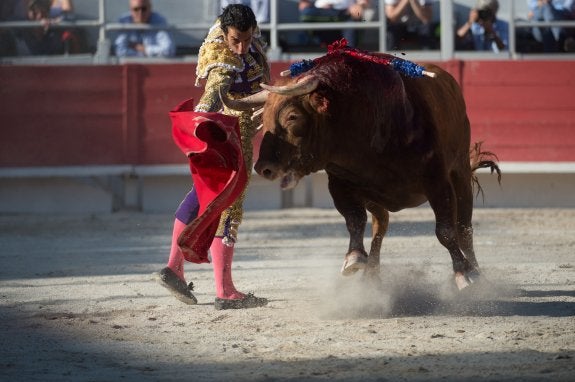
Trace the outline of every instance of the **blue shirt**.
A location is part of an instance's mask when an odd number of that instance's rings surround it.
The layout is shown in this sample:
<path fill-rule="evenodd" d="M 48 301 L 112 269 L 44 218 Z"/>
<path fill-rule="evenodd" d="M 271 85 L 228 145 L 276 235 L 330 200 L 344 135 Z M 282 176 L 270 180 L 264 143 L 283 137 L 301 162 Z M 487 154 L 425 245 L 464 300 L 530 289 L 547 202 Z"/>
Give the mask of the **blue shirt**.
<path fill-rule="evenodd" d="M 115 52 L 118 57 L 173 57 L 175 54 L 175 45 L 171 36 L 166 30 L 126 30 L 119 34 L 115 40 L 114 44 L 115 48 Z M 167 26 L 166 19 L 157 13 L 152 12 L 147 24 L 154 26 Z M 133 24 L 133 20 L 131 14 L 127 14 L 118 19 L 119 23 Z M 144 45 L 145 49 L 145 53 L 133 49 L 130 45 L 138 43 Z"/>
<path fill-rule="evenodd" d="M 497 53 L 501 51 L 497 46 L 496 42 L 491 39 L 487 38 L 484 27 L 480 24 L 475 21 L 471 26 L 471 31 L 473 38 L 475 50 L 480 51 L 491 51 Z M 508 23 L 497 19 L 493 23 L 493 30 L 503 42 L 505 46 L 504 50 L 507 50 L 509 45 L 508 40 Z"/>
<path fill-rule="evenodd" d="M 549 3 L 552 7 L 559 11 L 562 11 L 571 12 L 575 11 L 575 1 L 573 0 L 553 0 L 549 2 Z M 538 7 L 537 3 L 539 2 L 536 0 L 528 0 L 528 4 L 529 8 L 531 11 L 535 11 Z"/>

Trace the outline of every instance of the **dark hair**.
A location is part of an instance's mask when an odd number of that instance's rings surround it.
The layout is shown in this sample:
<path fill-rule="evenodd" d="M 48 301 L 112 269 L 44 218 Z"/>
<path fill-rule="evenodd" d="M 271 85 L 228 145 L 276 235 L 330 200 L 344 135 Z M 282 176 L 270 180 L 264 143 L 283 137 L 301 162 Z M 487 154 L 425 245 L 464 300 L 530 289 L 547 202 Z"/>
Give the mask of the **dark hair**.
<path fill-rule="evenodd" d="M 38 11 L 42 13 L 47 13 L 50 11 L 51 5 L 51 1 L 49 0 L 30 0 L 27 2 L 27 6 L 29 10 Z"/>
<path fill-rule="evenodd" d="M 254 13 L 250 7 L 240 4 L 231 4 L 224 8 L 219 18 L 222 30 L 227 34 L 229 26 L 235 28 L 242 32 L 248 31 L 248 30 L 257 26 L 257 22 Z"/>

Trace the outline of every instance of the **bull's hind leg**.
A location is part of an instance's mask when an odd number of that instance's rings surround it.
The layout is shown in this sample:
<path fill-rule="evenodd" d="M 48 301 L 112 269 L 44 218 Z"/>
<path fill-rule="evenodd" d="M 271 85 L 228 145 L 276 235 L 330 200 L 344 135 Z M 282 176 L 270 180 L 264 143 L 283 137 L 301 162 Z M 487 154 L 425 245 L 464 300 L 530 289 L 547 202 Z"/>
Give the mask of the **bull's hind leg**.
<path fill-rule="evenodd" d="M 430 183 L 426 189 L 429 202 L 434 212 L 436 220 L 436 235 L 440 243 L 449 251 L 452 261 L 456 285 L 460 290 L 470 285 L 466 275 L 476 269 L 465 256 L 459 244 L 459 233 L 457 227 L 457 208 L 458 206 L 456 193 L 451 183 L 446 179 L 436 179 Z"/>
<path fill-rule="evenodd" d="M 466 273 L 465 276 L 467 282 L 475 282 L 479 277 L 479 266 L 475 254 L 473 244 L 473 229 L 472 224 L 473 202 L 473 191 L 470 176 L 461 176 L 457 174 L 453 174 L 452 179 L 457 199 L 457 224 L 459 243 L 460 247 L 466 258 L 473 268 L 473 269 Z M 468 174 L 471 174 L 470 169 Z"/>
<path fill-rule="evenodd" d="M 472 224 L 473 202 L 473 192 L 470 178 L 460 177 L 455 174 L 452 178 L 456 195 L 457 195 L 457 223 L 460 246 L 469 262 L 476 268 L 478 268 L 478 263 L 474 252 L 473 243 L 473 229 Z"/>
<path fill-rule="evenodd" d="M 329 179 L 328 186 L 336 208 L 344 218 L 346 223 L 346 227 L 349 233 L 350 237 L 349 247 L 341 271 L 342 275 L 347 276 L 351 275 L 362 269 L 367 267 L 368 257 L 363 244 L 363 238 L 367 222 L 367 213 L 363 203 L 355 194 L 353 187 L 348 183 L 340 180 L 328 174 Z"/>

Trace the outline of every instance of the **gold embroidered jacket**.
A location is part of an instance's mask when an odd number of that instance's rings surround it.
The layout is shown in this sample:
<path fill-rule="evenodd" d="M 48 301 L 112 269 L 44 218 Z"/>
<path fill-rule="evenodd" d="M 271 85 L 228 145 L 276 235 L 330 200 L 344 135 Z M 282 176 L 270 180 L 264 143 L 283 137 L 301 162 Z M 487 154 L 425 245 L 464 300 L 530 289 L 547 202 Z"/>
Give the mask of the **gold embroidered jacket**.
<path fill-rule="evenodd" d="M 224 108 L 219 97 L 219 89 L 222 85 L 230 98 L 236 99 L 261 91 L 260 83 L 269 81 L 269 69 L 262 42 L 256 37 L 253 41 L 249 52 L 244 55 L 237 55 L 230 50 L 223 38 L 224 34 L 218 20 L 210 30 L 200 49 L 196 73 L 196 86 L 200 86 L 201 82 L 205 81 L 204 93 L 195 107 L 195 111 L 202 112 L 220 112 L 238 117 L 242 142 L 242 150 L 249 180 L 252 171 L 253 161 L 253 151 L 252 138 L 255 133 L 257 125 L 251 120 L 251 112 L 239 112 Z M 238 199 L 227 209 L 222 214 L 216 236 L 223 236 L 228 243 L 237 241 L 237 232 L 243 216 L 243 206 L 246 190 L 244 190 Z"/>

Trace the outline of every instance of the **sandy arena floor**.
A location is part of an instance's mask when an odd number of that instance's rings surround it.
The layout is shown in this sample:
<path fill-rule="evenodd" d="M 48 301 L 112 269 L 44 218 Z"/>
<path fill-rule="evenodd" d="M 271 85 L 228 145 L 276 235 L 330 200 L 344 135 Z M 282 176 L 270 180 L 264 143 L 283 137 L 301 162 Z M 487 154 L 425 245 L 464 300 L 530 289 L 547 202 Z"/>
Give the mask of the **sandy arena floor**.
<path fill-rule="evenodd" d="M 268 307 L 235 311 L 215 311 L 213 306 L 214 292 L 211 265 L 186 264 L 187 278 L 195 283 L 198 306 L 183 305 L 155 282 L 152 274 L 167 262 L 172 216 L 131 213 L 97 216 L 0 216 L 0 339 L 0 381 L 234 381 L 319 380 L 342 381 L 484 381 L 575 381 L 575 209 L 476 209 L 475 214 L 475 245 L 485 282 L 459 294 L 453 288 L 450 257 L 434 236 L 433 216 L 427 207 L 392 214 L 391 227 L 382 252 L 382 290 L 366 288 L 359 275 L 346 279 L 338 274 L 348 243 L 343 219 L 333 210 L 307 209 L 246 213 L 236 251 L 234 273 L 237 287 L 271 299 Z"/>

